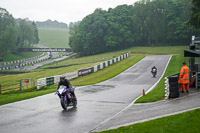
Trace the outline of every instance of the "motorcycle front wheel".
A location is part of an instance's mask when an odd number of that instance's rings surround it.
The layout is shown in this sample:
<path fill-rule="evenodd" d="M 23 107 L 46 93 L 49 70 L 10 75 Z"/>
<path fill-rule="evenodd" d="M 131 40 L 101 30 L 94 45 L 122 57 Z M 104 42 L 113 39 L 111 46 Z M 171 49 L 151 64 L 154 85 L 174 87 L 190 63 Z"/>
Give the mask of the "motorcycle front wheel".
<path fill-rule="evenodd" d="M 68 109 L 67 108 L 67 99 L 68 98 L 62 96 L 60 100 L 61 100 L 61 105 L 64 110 Z M 66 100 L 64 99 L 66 98 Z"/>
<path fill-rule="evenodd" d="M 77 105 L 77 100 L 74 100 L 73 103 L 73 107 L 76 107 Z"/>

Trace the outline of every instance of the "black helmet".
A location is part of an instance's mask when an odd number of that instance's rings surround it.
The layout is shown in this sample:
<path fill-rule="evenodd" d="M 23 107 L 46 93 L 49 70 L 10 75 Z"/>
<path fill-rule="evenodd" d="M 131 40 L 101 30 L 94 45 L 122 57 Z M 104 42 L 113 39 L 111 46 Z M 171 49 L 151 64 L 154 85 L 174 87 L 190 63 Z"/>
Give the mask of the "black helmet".
<path fill-rule="evenodd" d="M 64 77 L 66 76 L 62 75 L 61 74 L 60 79 L 64 80 L 66 78 Z"/>

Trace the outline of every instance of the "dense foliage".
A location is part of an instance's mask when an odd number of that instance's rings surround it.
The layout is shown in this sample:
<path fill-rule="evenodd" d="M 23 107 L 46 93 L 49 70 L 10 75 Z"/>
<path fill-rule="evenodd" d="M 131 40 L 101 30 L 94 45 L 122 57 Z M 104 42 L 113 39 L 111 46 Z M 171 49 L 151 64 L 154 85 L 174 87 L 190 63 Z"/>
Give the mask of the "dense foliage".
<path fill-rule="evenodd" d="M 26 20 L 19 19 L 15 20 L 12 16 L 12 15 L 8 13 L 9 12 L 2 8 L 0 8 L 0 57 L 3 57 L 4 55 L 12 52 L 13 53 L 17 53 L 17 49 L 20 47 L 21 48 L 28 45 L 29 45 L 40 42 L 39 41 L 37 27 L 35 23 L 33 21 L 30 25 Z"/>
<path fill-rule="evenodd" d="M 189 23 L 197 28 L 199 28 L 200 30 L 200 0 L 192 0 L 192 13 Z"/>
<path fill-rule="evenodd" d="M 121 5 L 107 11 L 101 9 L 97 9 L 91 14 L 87 16 L 79 23 L 70 28 L 70 39 L 69 44 L 73 50 L 81 55 L 88 55 L 95 54 L 108 51 L 127 48 L 133 46 L 152 46 L 157 45 L 161 46 L 166 45 L 189 45 L 192 35 L 198 35 L 200 30 L 192 29 L 192 27 L 188 27 L 187 23 L 191 15 L 191 5 L 192 5 L 190 0 L 143 0 L 138 2 L 133 5 Z"/>

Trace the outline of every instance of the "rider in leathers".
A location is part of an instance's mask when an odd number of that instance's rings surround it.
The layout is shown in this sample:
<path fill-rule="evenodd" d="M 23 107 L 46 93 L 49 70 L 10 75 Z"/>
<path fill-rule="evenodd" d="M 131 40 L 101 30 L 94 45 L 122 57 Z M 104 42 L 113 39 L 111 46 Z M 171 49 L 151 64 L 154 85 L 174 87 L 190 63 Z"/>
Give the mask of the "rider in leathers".
<path fill-rule="evenodd" d="M 72 87 L 70 83 L 65 77 L 65 76 L 62 75 L 60 78 L 60 82 L 59 80 L 57 91 L 61 85 L 66 86 L 68 88 L 69 88 L 70 93 L 75 97 L 76 100 L 76 97 L 74 91 L 72 91 Z"/>
<path fill-rule="evenodd" d="M 154 65 L 151 70 L 151 74 L 153 71 L 154 68 L 157 75 L 157 69 Z"/>

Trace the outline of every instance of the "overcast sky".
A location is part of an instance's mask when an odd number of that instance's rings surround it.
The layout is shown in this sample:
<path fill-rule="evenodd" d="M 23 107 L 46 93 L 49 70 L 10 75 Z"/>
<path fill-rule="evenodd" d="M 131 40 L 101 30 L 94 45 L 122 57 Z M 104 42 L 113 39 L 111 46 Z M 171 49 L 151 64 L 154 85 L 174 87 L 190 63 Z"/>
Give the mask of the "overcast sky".
<path fill-rule="evenodd" d="M 114 8 L 119 5 L 125 4 L 130 5 L 134 5 L 132 4 L 139 0 L 0 0 L 0 7 L 5 9 L 16 18 L 28 18 L 33 21 L 44 21 L 48 19 L 55 20 L 69 24 L 69 22 L 74 22 L 82 20 L 84 17 L 92 13 L 93 13 L 96 8 L 101 8 L 105 10 L 109 8 Z"/>

